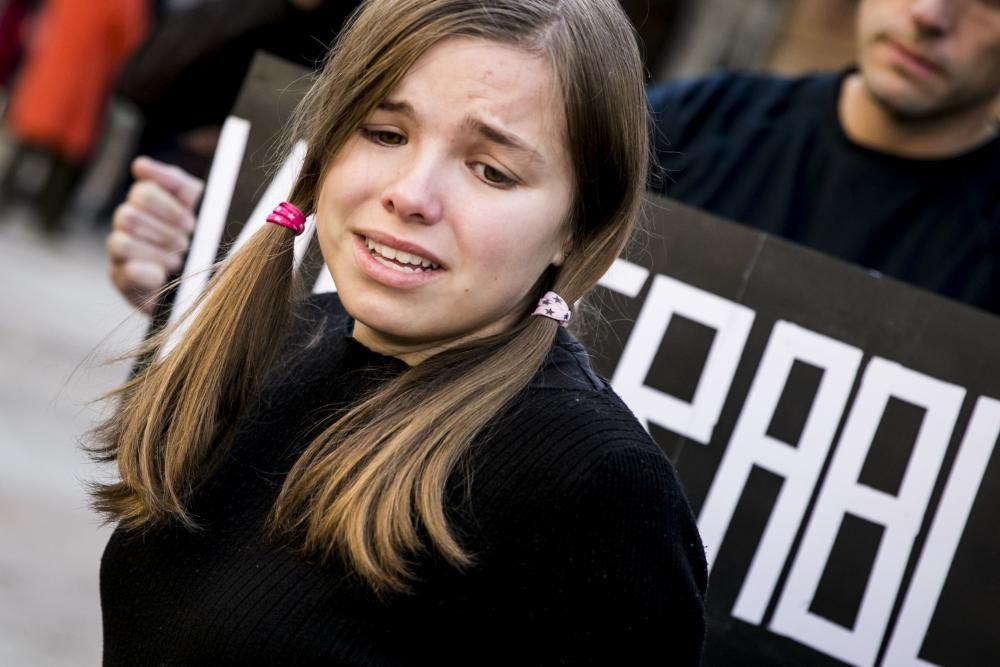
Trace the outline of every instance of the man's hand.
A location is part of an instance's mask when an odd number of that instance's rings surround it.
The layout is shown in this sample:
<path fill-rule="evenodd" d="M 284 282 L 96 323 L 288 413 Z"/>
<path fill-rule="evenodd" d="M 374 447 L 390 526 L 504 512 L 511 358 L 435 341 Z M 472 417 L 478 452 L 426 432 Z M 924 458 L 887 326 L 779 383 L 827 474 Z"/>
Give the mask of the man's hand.
<path fill-rule="evenodd" d="M 112 218 L 112 230 L 107 239 L 107 246 L 111 269 L 111 281 L 129 302 L 151 315 L 155 306 L 152 298 L 165 283 L 169 275 L 179 270 L 194 227 L 194 208 L 203 191 L 204 183 L 178 167 L 159 162 L 147 157 L 137 157 L 132 164 L 132 172 L 137 181 L 129 190 L 126 200 L 116 208 Z"/>

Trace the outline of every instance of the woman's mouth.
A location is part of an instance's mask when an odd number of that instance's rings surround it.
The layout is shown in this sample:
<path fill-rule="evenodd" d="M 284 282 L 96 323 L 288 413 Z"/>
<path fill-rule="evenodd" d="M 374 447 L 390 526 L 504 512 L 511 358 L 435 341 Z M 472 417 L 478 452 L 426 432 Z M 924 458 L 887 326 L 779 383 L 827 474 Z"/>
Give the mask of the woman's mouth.
<path fill-rule="evenodd" d="M 439 270 L 441 267 L 437 264 L 418 255 L 394 248 L 365 237 L 365 242 L 373 258 L 382 265 L 403 273 L 428 272 Z"/>

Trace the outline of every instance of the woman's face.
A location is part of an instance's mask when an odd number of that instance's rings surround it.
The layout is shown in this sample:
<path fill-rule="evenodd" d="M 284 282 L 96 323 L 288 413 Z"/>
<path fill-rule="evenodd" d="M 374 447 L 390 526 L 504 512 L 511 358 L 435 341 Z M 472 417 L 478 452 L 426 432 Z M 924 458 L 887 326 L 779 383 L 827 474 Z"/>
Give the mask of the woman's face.
<path fill-rule="evenodd" d="M 561 264 L 569 242 L 566 220 L 574 194 L 563 107 L 553 69 L 544 59 L 517 48 L 490 41 L 458 38 L 442 41 L 423 55 L 332 161 L 322 179 L 317 207 L 317 231 L 322 251 L 347 311 L 356 319 L 354 336 L 369 348 L 415 363 L 457 342 L 501 331 L 521 317 L 524 298 L 550 264 Z"/>

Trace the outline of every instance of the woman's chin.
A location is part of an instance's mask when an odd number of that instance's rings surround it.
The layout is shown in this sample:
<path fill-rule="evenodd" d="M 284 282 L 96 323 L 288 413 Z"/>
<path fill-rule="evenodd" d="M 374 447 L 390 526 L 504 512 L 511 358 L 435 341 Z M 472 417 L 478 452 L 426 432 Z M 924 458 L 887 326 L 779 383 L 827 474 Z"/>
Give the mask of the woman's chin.
<path fill-rule="evenodd" d="M 397 318 L 376 317 L 368 316 L 364 313 L 360 313 L 358 317 L 353 315 L 355 321 L 353 334 L 354 338 L 372 350 L 393 356 L 399 356 L 403 353 L 437 347 L 437 338 L 414 327 L 411 322 L 401 321 Z"/>

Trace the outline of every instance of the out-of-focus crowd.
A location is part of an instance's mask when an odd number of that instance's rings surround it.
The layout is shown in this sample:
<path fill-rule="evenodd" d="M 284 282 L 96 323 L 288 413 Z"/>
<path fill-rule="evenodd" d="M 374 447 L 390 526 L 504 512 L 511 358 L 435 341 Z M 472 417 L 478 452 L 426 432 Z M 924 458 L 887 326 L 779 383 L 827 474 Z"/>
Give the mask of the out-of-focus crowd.
<path fill-rule="evenodd" d="M 107 0 L 83 3 L 76 0 L 0 0 L 0 222 L 14 210 L 49 237 L 64 234 L 72 218 L 83 217 L 100 227 L 106 226 L 115 205 L 122 200 L 133 178 L 127 167 L 133 155 L 150 155 L 202 178 L 208 170 L 220 127 L 232 105 L 255 52 L 260 49 L 312 68 L 320 63 L 344 21 L 360 2 L 354 0 Z M 826 65 L 822 50 L 837 49 L 836 33 L 800 49 L 787 28 L 795 19 L 793 5 L 822 3 L 773 0 L 694 2 L 690 0 L 623 0 L 645 46 L 645 56 L 651 77 L 689 75 L 731 64 L 783 66 L 791 49 L 801 70 L 803 62 Z M 100 170 L 99 184 L 85 207 L 76 206 L 80 189 L 95 170 Z M 838 0 L 835 14 L 846 12 L 851 0 Z"/>
<path fill-rule="evenodd" d="M 317 0 L 105 0 L 88 4 L 73 0 L 5 0 L 0 3 L 0 88 L 3 92 L 3 159 L 0 163 L 0 208 L 17 207 L 50 236 L 63 232 L 76 193 L 108 133 L 111 106 L 130 108 L 139 128 L 124 139 L 129 147 L 102 193 L 95 217 L 106 221 L 108 209 L 128 185 L 128 153 L 149 154 L 180 165 L 190 172 L 202 176 L 207 170 L 219 126 L 233 102 L 254 52 L 260 48 L 308 66 L 320 62 L 343 20 L 358 3 Z"/>

